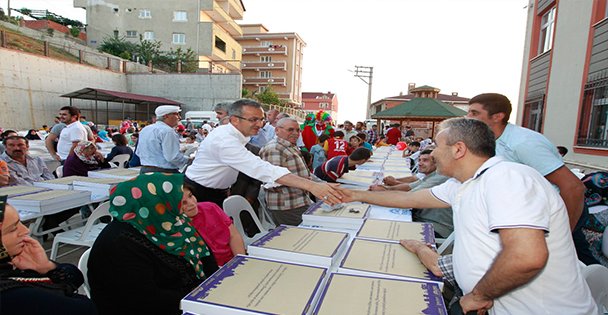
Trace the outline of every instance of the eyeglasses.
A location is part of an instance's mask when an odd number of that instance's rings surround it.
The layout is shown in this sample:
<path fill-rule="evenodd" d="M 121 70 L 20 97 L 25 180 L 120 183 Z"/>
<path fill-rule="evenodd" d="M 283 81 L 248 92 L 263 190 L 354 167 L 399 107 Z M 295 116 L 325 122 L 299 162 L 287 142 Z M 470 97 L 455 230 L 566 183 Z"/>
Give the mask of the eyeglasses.
<path fill-rule="evenodd" d="M 247 118 L 240 116 L 236 115 L 232 115 L 240 119 L 245 120 L 251 123 L 255 124 L 259 122 L 265 123 L 266 121 L 266 119 L 265 118 L 261 118 L 255 117 Z"/>
<path fill-rule="evenodd" d="M 0 222 L 3 222 L 4 218 L 5 211 L 7 199 L 7 195 L 3 195 L 5 196 L 0 196 Z"/>
<path fill-rule="evenodd" d="M 299 128 L 291 128 L 277 127 L 283 129 L 291 133 L 294 132 L 298 132 L 299 134 L 300 130 Z"/>

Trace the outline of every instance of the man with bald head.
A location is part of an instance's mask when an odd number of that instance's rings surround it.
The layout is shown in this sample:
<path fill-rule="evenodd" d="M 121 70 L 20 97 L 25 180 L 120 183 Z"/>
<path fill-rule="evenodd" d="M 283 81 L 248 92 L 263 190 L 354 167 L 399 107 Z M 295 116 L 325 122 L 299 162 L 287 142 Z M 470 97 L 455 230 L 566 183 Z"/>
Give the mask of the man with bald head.
<path fill-rule="evenodd" d="M 260 150 L 260 157 L 274 165 L 281 166 L 287 168 L 291 173 L 300 177 L 310 179 L 311 174 L 297 145 L 297 143 L 300 133 L 299 123 L 294 118 L 282 118 L 276 122 L 276 137 Z M 280 186 L 267 189 L 265 196 L 267 208 L 273 216 L 274 221 L 278 224 L 299 225 L 302 220 L 302 214 L 313 202 L 310 198 L 307 191 L 293 187 Z"/>

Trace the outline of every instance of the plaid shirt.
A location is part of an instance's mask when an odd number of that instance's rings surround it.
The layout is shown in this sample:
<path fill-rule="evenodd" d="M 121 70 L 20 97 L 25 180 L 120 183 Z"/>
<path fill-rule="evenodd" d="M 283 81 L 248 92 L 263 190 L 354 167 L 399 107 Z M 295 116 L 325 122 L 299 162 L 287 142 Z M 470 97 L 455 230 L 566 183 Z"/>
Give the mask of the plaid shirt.
<path fill-rule="evenodd" d="M 437 262 L 440 269 L 443 275 L 443 280 L 448 282 L 453 285 L 455 285 L 456 284 L 454 272 L 452 259 L 452 255 L 445 255 L 439 257 Z"/>
<path fill-rule="evenodd" d="M 293 174 L 307 179 L 311 179 L 311 174 L 304 161 L 298 147 L 283 139 L 276 137 L 260 150 L 259 154 L 262 159 L 274 165 L 285 167 Z M 308 194 L 308 192 L 301 189 L 285 186 L 278 186 L 266 190 L 266 205 L 269 210 L 288 210 L 311 205 L 313 203 Z"/>
<path fill-rule="evenodd" d="M 367 142 L 374 146 L 378 139 L 378 135 L 375 129 L 371 128 L 371 129 L 367 131 L 368 136 L 367 138 L 368 140 L 369 141 Z"/>

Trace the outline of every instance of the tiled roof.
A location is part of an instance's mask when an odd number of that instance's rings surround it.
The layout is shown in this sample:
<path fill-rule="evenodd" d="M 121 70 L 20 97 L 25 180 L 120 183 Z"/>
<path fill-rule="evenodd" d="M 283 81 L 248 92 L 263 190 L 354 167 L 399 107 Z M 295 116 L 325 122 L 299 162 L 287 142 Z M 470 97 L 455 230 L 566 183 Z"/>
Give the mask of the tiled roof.
<path fill-rule="evenodd" d="M 328 96 L 330 100 L 331 99 L 333 98 L 335 94 L 333 93 L 314 92 L 302 92 L 302 99 L 316 99 L 317 97 Z"/>

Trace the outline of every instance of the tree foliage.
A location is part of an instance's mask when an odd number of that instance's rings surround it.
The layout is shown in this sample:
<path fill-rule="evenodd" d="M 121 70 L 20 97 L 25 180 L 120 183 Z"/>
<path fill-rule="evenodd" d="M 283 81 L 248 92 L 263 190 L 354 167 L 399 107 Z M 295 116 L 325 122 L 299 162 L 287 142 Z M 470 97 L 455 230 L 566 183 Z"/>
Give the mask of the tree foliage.
<path fill-rule="evenodd" d="M 269 85 L 261 92 L 255 94 L 254 97 L 260 102 L 264 104 L 266 104 L 281 105 L 282 103 L 279 97 L 278 98 L 278 94 L 273 91 L 272 90 L 271 86 Z"/>
<path fill-rule="evenodd" d="M 140 38 L 140 42 L 136 44 L 129 41 L 124 37 L 115 36 L 105 38 L 99 47 L 99 51 L 107 53 L 147 65 L 150 61 L 155 68 L 169 72 L 176 72 L 178 67 L 177 65 L 181 60 L 181 72 L 196 72 L 198 69 L 198 59 L 195 52 L 191 48 L 185 49 L 179 48 L 175 50 L 161 51 L 162 43 L 158 41 L 151 41 Z"/>

